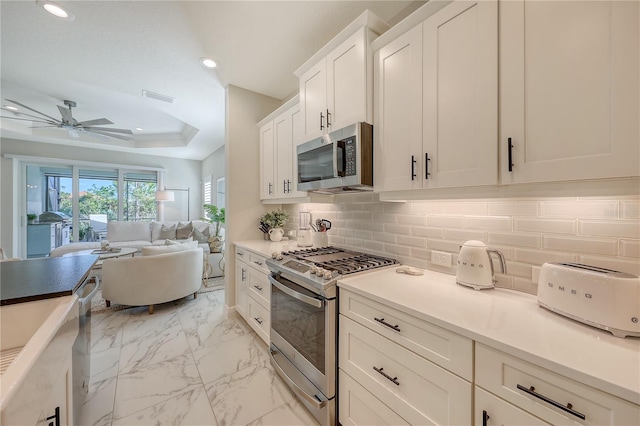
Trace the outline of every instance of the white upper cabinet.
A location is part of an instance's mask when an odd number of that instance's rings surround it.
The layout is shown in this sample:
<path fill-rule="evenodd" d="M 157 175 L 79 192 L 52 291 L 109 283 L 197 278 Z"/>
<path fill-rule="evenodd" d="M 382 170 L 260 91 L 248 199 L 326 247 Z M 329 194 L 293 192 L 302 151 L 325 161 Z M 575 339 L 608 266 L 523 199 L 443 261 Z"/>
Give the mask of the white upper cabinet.
<path fill-rule="evenodd" d="M 498 184 L 498 23 L 497 1 L 460 1 L 449 5 L 424 22 L 423 27 L 423 106 L 423 152 L 419 160 L 424 188 L 443 188 Z"/>
<path fill-rule="evenodd" d="M 375 90 L 374 109 L 375 113 L 374 124 L 374 149 L 375 171 L 374 184 L 377 191 L 384 191 L 421 188 L 421 181 L 414 178 L 418 172 L 417 165 L 411 160 L 417 161 L 416 157 L 422 150 L 422 25 L 419 25 L 374 53 L 374 86 Z"/>
<path fill-rule="evenodd" d="M 275 155 L 274 132 L 273 121 L 269 121 L 269 122 L 260 127 L 260 175 L 261 179 L 260 186 L 260 198 L 263 199 L 275 198 L 275 170 L 274 163 Z"/>
<path fill-rule="evenodd" d="M 640 175 L 639 44 L 640 4 L 636 1 L 581 1 L 577 2 L 525 1 L 506 1 L 500 4 L 500 36 L 501 170 L 503 183 L 536 182 L 634 176 Z M 509 156 L 509 140 L 512 146 Z"/>
<path fill-rule="evenodd" d="M 372 90 L 367 90 L 367 82 L 371 82 L 367 75 L 367 59 L 368 29 L 364 26 L 351 36 L 324 58 L 300 76 L 300 102 L 302 115 L 304 119 L 304 135 L 307 140 L 321 136 L 325 133 L 338 129 L 357 121 L 367 121 L 367 98 Z"/>
<path fill-rule="evenodd" d="M 498 63 L 497 2 L 477 2 L 461 1 L 452 3 L 430 17 L 422 23 L 378 50 L 374 57 L 376 177 L 376 190 L 385 191 L 431 188 L 442 188 L 497 184 L 498 163 Z"/>

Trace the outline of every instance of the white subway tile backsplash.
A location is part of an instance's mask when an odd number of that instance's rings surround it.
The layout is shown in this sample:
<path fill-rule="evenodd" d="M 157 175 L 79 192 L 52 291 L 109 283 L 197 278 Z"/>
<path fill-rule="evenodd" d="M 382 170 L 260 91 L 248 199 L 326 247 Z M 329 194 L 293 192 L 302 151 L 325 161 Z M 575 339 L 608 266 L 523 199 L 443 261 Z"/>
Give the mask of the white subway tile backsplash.
<path fill-rule="evenodd" d="M 613 239 L 601 239 L 577 237 L 572 237 L 545 235 L 543 238 L 543 248 L 558 251 L 564 251 L 576 253 L 589 253 L 607 255 L 617 255 L 617 240 Z"/>
<path fill-rule="evenodd" d="M 492 202 L 488 203 L 488 215 L 493 216 L 539 216 L 540 203 L 535 201 L 513 201 L 507 202 L 501 201 L 503 202 Z"/>
<path fill-rule="evenodd" d="M 411 226 L 405 225 L 399 225 L 387 223 L 385 223 L 384 226 L 384 231 L 389 233 L 393 233 L 401 235 L 410 235 L 411 233 Z"/>
<path fill-rule="evenodd" d="M 636 260 L 631 260 L 612 257 L 610 258 L 598 256 L 583 255 L 579 257 L 579 263 L 591 265 L 609 269 L 616 270 L 636 275 L 640 275 L 640 263 Z"/>
<path fill-rule="evenodd" d="M 512 230 L 512 220 L 510 217 L 498 216 L 465 216 L 463 221 L 464 225 L 464 228 L 475 228 L 497 230 Z"/>
<path fill-rule="evenodd" d="M 620 201 L 620 219 L 640 219 L 640 201 Z"/>
<path fill-rule="evenodd" d="M 518 218 L 514 218 L 514 230 L 519 231 L 523 231 L 545 233 L 550 233 L 569 234 L 576 235 L 577 227 L 576 220 L 562 219 L 548 219 Z"/>
<path fill-rule="evenodd" d="M 397 235 L 397 243 L 401 245 L 410 246 L 415 247 L 426 248 L 426 239 L 424 238 L 420 238 L 401 235 Z"/>
<path fill-rule="evenodd" d="M 619 252 L 620 256 L 627 257 L 631 257 L 640 259 L 640 240 L 633 240 L 621 239 L 619 242 Z"/>
<path fill-rule="evenodd" d="M 614 200 L 565 200 L 561 201 L 544 201 L 542 204 L 542 211 L 541 215 L 545 217 L 584 218 L 589 218 L 616 219 L 618 216 L 618 202 Z"/>
<path fill-rule="evenodd" d="M 490 244 L 501 244 L 513 246 L 528 247 L 538 248 L 540 245 L 541 236 L 537 234 L 533 234 L 517 233 L 513 232 L 511 233 L 489 232 L 488 237 L 488 241 Z"/>
<path fill-rule="evenodd" d="M 603 236 L 640 238 L 640 222 L 634 221 L 601 221 L 579 220 L 579 235 L 594 236 Z"/>
<path fill-rule="evenodd" d="M 507 262 L 507 274 L 496 273 L 497 286 L 535 294 L 541 265 L 546 262 L 580 262 L 640 274 L 640 196 L 622 196 L 539 199 L 457 200 L 433 200 L 402 203 L 379 202 L 377 194 L 365 193 L 339 195 L 336 203 L 288 205 L 282 207 L 292 215 L 288 229 L 297 229 L 298 211 L 311 211 L 313 218 L 326 218 L 332 221 L 332 228 L 328 235 L 330 244 L 395 258 L 401 263 L 455 275 L 456 267 L 448 268 L 430 264 L 430 250 L 450 252 L 455 266 L 461 243 L 473 238 L 486 242 L 489 247 L 503 252 Z M 494 260 L 495 271 L 500 268 Z"/>
<path fill-rule="evenodd" d="M 463 228 L 464 218 L 461 216 L 457 216 L 435 215 L 427 215 L 427 226 L 434 226 L 450 228 Z"/>
<path fill-rule="evenodd" d="M 468 240 L 474 240 L 487 241 L 487 233 L 484 231 L 463 230 L 455 229 L 445 229 L 445 239 L 457 241 L 462 243 Z"/>

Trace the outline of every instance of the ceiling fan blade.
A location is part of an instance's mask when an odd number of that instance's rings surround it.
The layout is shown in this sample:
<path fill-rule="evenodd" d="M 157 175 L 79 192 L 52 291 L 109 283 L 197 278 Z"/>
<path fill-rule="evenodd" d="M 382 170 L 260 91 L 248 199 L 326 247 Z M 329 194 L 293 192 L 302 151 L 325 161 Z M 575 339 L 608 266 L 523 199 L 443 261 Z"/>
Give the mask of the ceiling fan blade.
<path fill-rule="evenodd" d="M 127 134 L 131 134 L 132 136 L 133 132 L 131 130 L 127 129 L 110 128 L 98 127 L 91 127 L 93 126 L 88 127 L 84 126 L 84 129 L 90 131 L 96 131 L 94 130 L 110 132 Z"/>
<path fill-rule="evenodd" d="M 11 112 L 13 114 L 29 117 L 31 117 L 34 119 L 44 121 L 52 124 L 56 124 L 61 125 L 61 123 L 58 119 L 52 120 L 48 120 L 44 118 L 22 112 L 13 111 L 5 108 L 0 108 L 0 109 Z M 21 120 L 25 120 L 26 119 L 16 117 L 2 116 L 5 118 Z"/>
<path fill-rule="evenodd" d="M 0 118 L 5 118 L 14 120 L 27 121 L 42 123 L 50 124 L 55 127 L 56 126 L 59 124 L 51 121 L 38 118 L 37 119 L 35 116 L 31 116 L 35 118 L 25 118 L 14 117 L 0 116 Z"/>
<path fill-rule="evenodd" d="M 28 128 L 56 128 L 59 126 L 50 125 L 48 126 L 31 126 Z"/>
<path fill-rule="evenodd" d="M 97 119 L 80 122 L 77 122 L 77 124 L 86 128 L 87 126 L 102 125 L 106 125 L 113 124 L 111 121 L 105 118 L 101 118 Z"/>
<path fill-rule="evenodd" d="M 62 121 L 66 124 L 72 124 L 74 119 L 73 119 L 72 115 L 71 110 L 66 108 L 59 105 L 57 105 L 62 117 Z"/>
<path fill-rule="evenodd" d="M 106 132 L 97 130 L 92 130 L 86 129 L 84 130 L 88 133 L 95 133 L 101 135 L 123 140 L 127 141 L 131 141 L 135 139 L 133 137 L 118 135 L 114 134 L 110 134 Z"/>
<path fill-rule="evenodd" d="M 55 121 L 59 121 L 58 119 L 50 116 L 34 109 L 27 106 L 16 101 L 8 99 L 4 99 L 7 101 L 20 106 L 36 113 Z"/>

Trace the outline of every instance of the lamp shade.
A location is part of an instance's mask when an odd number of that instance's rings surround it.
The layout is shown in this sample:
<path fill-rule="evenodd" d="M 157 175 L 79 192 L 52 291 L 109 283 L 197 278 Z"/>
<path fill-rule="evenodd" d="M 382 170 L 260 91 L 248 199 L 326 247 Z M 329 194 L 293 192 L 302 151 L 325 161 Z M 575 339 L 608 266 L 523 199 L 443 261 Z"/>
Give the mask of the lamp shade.
<path fill-rule="evenodd" d="M 172 191 L 165 190 L 163 191 L 157 191 L 156 194 L 156 201 L 174 201 L 174 192 Z"/>

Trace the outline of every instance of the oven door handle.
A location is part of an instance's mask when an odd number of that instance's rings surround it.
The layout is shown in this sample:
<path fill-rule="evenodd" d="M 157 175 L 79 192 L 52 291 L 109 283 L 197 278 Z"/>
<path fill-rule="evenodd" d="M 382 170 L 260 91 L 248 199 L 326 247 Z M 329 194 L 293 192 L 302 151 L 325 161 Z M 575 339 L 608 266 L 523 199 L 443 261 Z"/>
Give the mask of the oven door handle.
<path fill-rule="evenodd" d="M 305 295 L 295 291 L 284 285 L 278 281 L 271 275 L 269 275 L 269 282 L 277 288 L 288 295 L 294 298 L 307 304 L 318 308 L 322 308 L 324 304 L 324 301 Z"/>
<path fill-rule="evenodd" d="M 309 394 L 296 383 L 280 366 L 275 358 L 278 356 L 283 356 L 279 351 L 271 347 L 270 350 L 270 354 L 272 361 L 274 361 L 271 365 L 278 370 L 279 375 L 286 379 L 295 389 L 297 394 L 305 400 L 311 404 L 318 410 L 322 409 L 326 404 L 327 400 L 318 400 L 316 397 Z"/>

